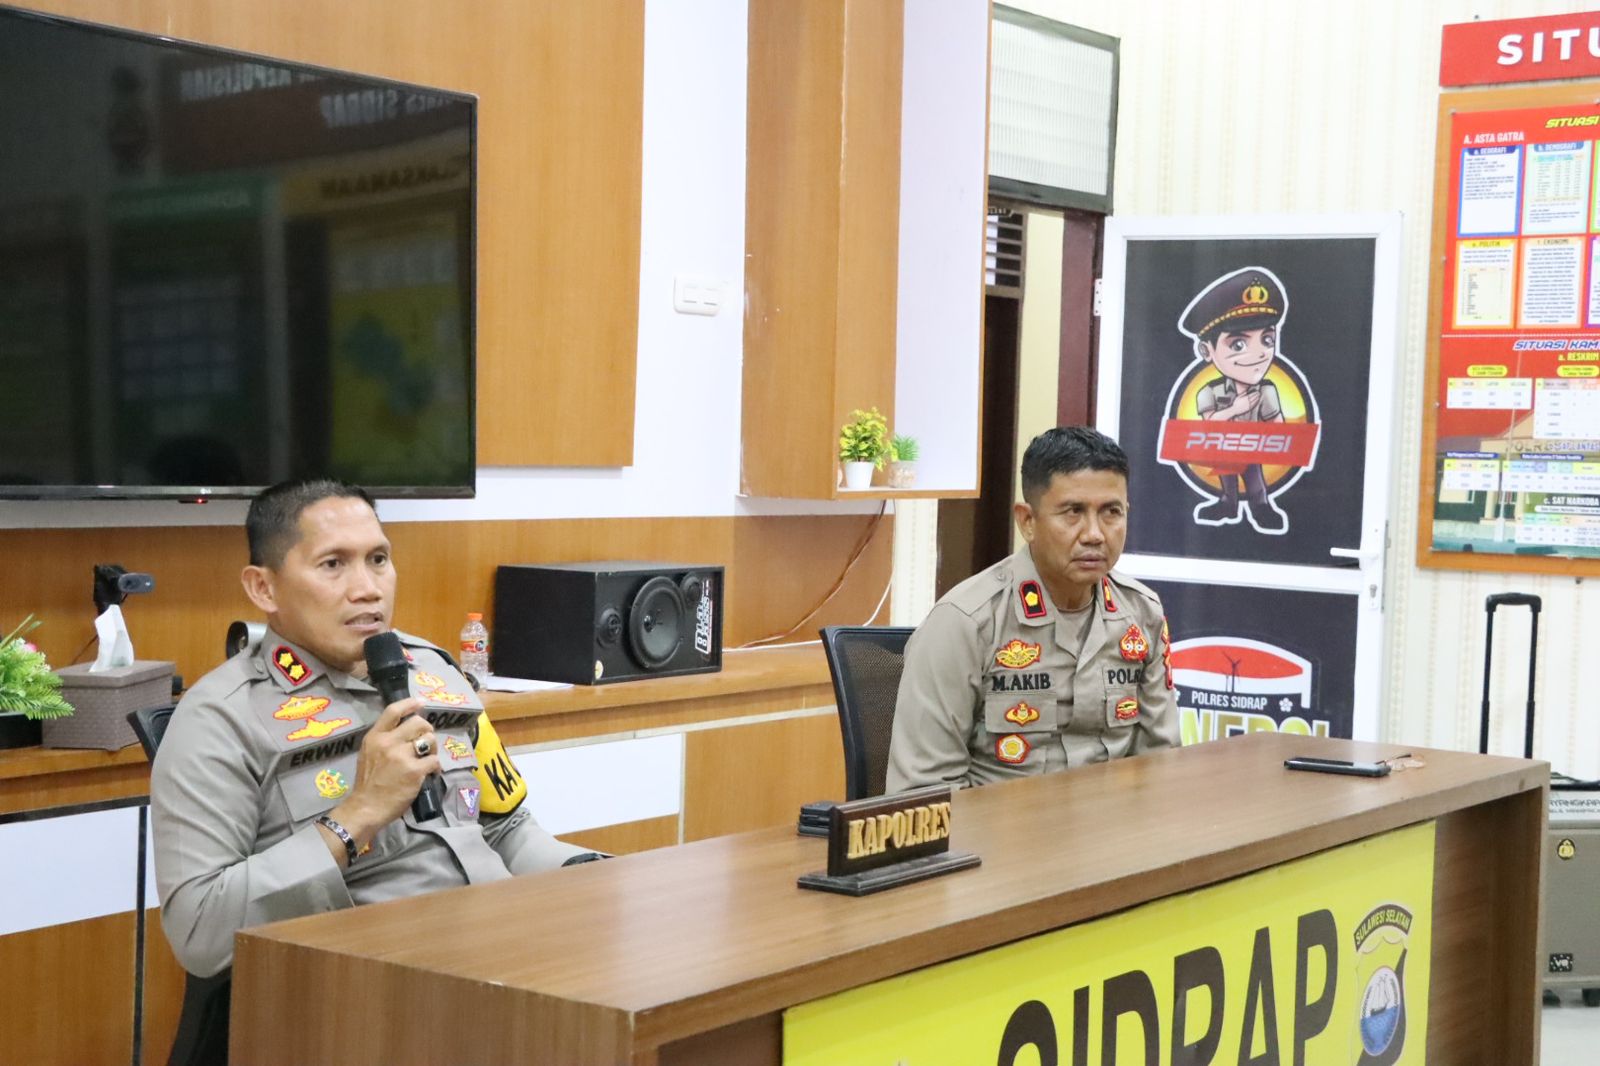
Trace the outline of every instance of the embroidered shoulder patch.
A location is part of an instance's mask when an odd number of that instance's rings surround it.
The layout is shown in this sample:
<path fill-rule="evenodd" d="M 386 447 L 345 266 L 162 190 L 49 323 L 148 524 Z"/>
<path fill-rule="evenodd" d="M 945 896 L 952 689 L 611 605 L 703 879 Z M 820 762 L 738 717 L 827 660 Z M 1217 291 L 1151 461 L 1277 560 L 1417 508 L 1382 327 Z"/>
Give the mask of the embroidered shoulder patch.
<path fill-rule="evenodd" d="M 280 645 L 272 652 L 272 663 L 291 684 L 298 685 L 312 676 L 310 669 L 300 660 L 293 650 L 284 645 Z"/>
<path fill-rule="evenodd" d="M 1021 583 L 1018 588 L 1018 592 L 1023 611 L 1024 617 L 1030 619 L 1045 618 L 1048 613 L 1044 600 L 1041 587 L 1037 581 L 1029 580 Z"/>

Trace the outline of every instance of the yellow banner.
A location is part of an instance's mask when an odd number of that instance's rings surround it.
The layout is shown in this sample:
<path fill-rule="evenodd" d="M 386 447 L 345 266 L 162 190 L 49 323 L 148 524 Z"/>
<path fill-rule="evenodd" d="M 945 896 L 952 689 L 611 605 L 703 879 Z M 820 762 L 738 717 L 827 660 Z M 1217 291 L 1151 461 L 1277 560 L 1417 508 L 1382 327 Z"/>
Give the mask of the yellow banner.
<path fill-rule="evenodd" d="M 784 1063 L 791 1066 L 1061 1066 L 1273 1063 L 1323 1066 L 1422 1066 L 1426 1047 L 1435 826 L 1430 823 L 1372 838 L 1208 888 L 790 1008 L 784 1018 Z"/>

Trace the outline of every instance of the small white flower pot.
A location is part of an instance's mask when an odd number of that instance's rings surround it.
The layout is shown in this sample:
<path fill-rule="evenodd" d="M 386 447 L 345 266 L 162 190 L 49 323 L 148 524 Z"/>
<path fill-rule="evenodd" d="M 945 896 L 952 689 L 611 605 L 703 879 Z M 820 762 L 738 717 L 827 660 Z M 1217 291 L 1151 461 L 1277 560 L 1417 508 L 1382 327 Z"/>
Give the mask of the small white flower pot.
<path fill-rule="evenodd" d="M 848 461 L 843 463 L 845 489 L 859 490 L 870 488 L 875 464 L 869 461 Z"/>

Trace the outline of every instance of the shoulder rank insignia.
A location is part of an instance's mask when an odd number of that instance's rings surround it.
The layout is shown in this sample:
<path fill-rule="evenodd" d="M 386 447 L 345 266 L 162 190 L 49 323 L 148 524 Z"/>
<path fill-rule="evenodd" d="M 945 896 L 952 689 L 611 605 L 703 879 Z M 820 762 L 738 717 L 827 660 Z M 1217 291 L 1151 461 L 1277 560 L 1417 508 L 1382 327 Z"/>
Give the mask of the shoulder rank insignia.
<path fill-rule="evenodd" d="M 1130 624 L 1119 644 L 1121 656 L 1124 660 L 1141 662 L 1146 660 L 1149 649 L 1148 642 L 1137 624 Z"/>
<path fill-rule="evenodd" d="M 1132 698 L 1126 698 L 1116 701 L 1114 712 L 1117 721 L 1129 721 L 1137 718 L 1139 714 L 1139 706 L 1137 700 Z"/>
<path fill-rule="evenodd" d="M 1040 719 L 1040 711 L 1023 701 L 1008 709 L 1003 716 L 1006 720 L 1020 726 L 1026 726 Z"/>
<path fill-rule="evenodd" d="M 1108 577 L 1102 577 L 1102 588 L 1104 609 L 1108 613 L 1117 613 L 1117 607 L 1112 595 L 1112 585 Z"/>
<path fill-rule="evenodd" d="M 1018 588 L 1018 592 L 1023 611 L 1024 617 L 1030 619 L 1044 618 L 1048 614 L 1041 588 L 1038 582 L 1032 580 L 1028 580 L 1021 583 Z"/>
<path fill-rule="evenodd" d="M 298 685 L 311 677 L 311 671 L 298 657 L 293 650 L 284 645 L 280 645 L 272 652 L 272 663 L 291 684 Z"/>
<path fill-rule="evenodd" d="M 465 742 L 453 736 L 444 736 L 444 746 L 448 753 L 456 760 L 464 760 L 473 754 L 473 749 Z"/>
<path fill-rule="evenodd" d="M 1041 652 L 1041 645 L 1037 643 L 1029 643 L 1016 639 L 1012 639 L 996 651 L 995 661 L 999 666 L 1009 669 L 1024 669 L 1039 660 Z"/>
<path fill-rule="evenodd" d="M 335 770 L 322 770 L 315 776 L 315 786 L 320 796 L 329 799 L 336 799 L 341 797 L 349 791 L 349 786 L 340 772 Z"/>
<path fill-rule="evenodd" d="M 319 720 L 316 716 L 329 707 L 330 699 L 323 697 L 294 696 L 285 701 L 273 714 L 273 718 L 281 721 L 302 722 L 301 727 L 290 732 L 284 738 L 289 741 L 297 741 L 323 738 L 350 724 L 352 720 L 346 717 L 342 717 Z"/>
<path fill-rule="evenodd" d="M 1162 642 L 1162 660 L 1165 676 L 1165 687 L 1170 690 L 1174 688 L 1174 682 L 1171 665 L 1171 645 L 1169 625 L 1167 619 L 1163 617 L 1160 638 Z"/>
<path fill-rule="evenodd" d="M 1025 761 L 1031 749 L 1029 742 L 1023 736 L 1016 734 L 1009 734 L 998 738 L 995 746 L 996 758 L 1001 762 L 1011 765 L 1018 765 Z"/>

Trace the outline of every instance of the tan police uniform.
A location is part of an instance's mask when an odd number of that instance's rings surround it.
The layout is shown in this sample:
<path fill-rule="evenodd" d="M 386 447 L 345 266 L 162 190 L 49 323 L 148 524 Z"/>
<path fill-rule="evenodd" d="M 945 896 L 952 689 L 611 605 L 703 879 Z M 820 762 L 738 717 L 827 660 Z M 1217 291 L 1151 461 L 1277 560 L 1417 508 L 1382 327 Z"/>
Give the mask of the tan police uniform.
<path fill-rule="evenodd" d="M 975 785 L 1053 771 L 1180 744 L 1179 721 L 1168 668 L 1168 638 L 1160 600 L 1148 587 L 1118 574 L 1105 578 L 1086 612 L 1061 612 L 1052 604 L 1027 547 L 955 587 L 939 601 L 909 641 L 897 702 L 886 778 L 889 793 L 930 784 Z"/>
<path fill-rule="evenodd" d="M 334 669 L 269 630 L 261 642 L 209 673 L 185 695 L 172 716 L 151 770 L 151 795 L 156 873 L 165 931 L 183 968 L 204 977 L 230 966 L 235 931 L 257 924 L 551 868 L 587 850 L 554 840 L 519 802 L 527 790 L 482 712 L 480 699 L 442 651 L 421 639 L 398 633 L 409 661 L 410 692 L 426 701 L 423 713 L 435 726 L 443 781 L 442 817 L 418 824 L 409 810 L 379 831 L 355 863 L 341 870 L 313 819 L 339 804 L 353 786 L 363 736 L 383 711 L 383 700 L 368 682 Z"/>

